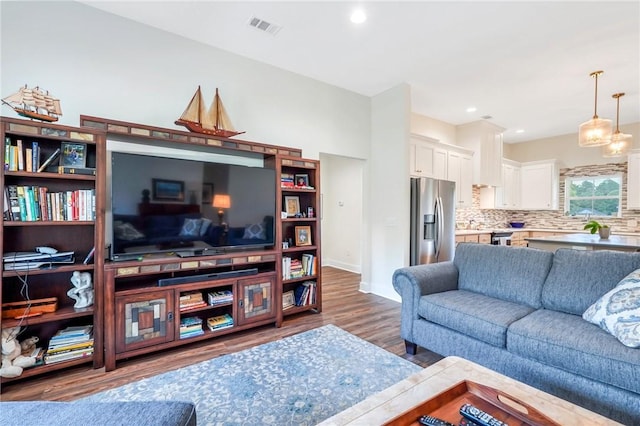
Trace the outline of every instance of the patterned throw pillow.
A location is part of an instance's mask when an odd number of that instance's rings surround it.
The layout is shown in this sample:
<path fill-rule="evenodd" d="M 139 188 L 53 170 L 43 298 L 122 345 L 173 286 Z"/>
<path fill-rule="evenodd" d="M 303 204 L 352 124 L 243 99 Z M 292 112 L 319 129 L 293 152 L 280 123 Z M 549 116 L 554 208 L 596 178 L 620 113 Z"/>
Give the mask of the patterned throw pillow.
<path fill-rule="evenodd" d="M 244 234 L 242 239 L 265 239 L 266 237 L 265 230 L 262 224 L 252 224 L 246 226 Z"/>
<path fill-rule="evenodd" d="M 200 229 L 202 225 L 202 219 L 191 219 L 187 218 L 184 222 L 181 230 L 179 234 L 181 236 L 200 236 Z"/>
<path fill-rule="evenodd" d="M 113 223 L 114 231 L 116 238 L 127 241 L 131 241 L 145 237 L 145 235 L 140 232 L 131 224 L 126 222 L 117 221 Z"/>
<path fill-rule="evenodd" d="M 622 343 L 626 346 L 634 348 L 640 348 L 640 269 L 637 269 L 628 275 L 618 283 L 616 287 L 609 291 L 585 311 L 582 318 L 599 326 L 604 330 L 613 335 Z"/>
<path fill-rule="evenodd" d="M 202 218 L 202 220 L 201 227 L 199 232 L 200 236 L 204 236 L 207 232 L 208 229 L 212 222 L 211 220 L 206 218 Z"/>

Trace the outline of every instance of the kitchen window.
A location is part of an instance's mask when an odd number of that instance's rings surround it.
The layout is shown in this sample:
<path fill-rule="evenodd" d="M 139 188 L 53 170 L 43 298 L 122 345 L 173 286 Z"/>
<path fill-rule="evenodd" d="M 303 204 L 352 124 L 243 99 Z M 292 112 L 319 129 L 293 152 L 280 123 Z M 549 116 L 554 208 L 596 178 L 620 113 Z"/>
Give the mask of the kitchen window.
<path fill-rule="evenodd" d="M 578 177 L 568 177 L 565 181 L 565 211 L 567 215 L 572 216 L 597 217 L 620 217 L 621 208 L 622 180 L 622 174 L 617 175 Z"/>

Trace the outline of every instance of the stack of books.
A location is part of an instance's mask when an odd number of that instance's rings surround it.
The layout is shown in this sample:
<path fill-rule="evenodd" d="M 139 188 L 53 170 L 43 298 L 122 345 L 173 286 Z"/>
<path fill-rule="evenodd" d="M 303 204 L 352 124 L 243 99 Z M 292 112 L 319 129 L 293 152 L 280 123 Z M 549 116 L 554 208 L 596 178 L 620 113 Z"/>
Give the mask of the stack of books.
<path fill-rule="evenodd" d="M 295 186 L 294 181 L 294 175 L 290 173 L 283 173 L 285 172 L 281 173 L 281 187 L 284 188 L 292 188 Z"/>
<path fill-rule="evenodd" d="M 305 281 L 296 287 L 294 291 L 295 301 L 295 306 L 303 306 L 315 304 L 316 300 L 316 281 Z"/>
<path fill-rule="evenodd" d="M 46 354 L 44 356 L 44 364 L 51 364 L 59 362 L 68 361 L 80 358 L 84 358 L 92 355 L 94 350 L 93 329 L 93 325 L 87 325 L 83 326 L 71 326 L 57 332 L 50 340 Z"/>
<path fill-rule="evenodd" d="M 298 278 L 302 277 L 306 275 L 304 270 L 302 260 L 290 258 L 285 256 L 282 260 L 282 275 L 285 280 Z"/>
<path fill-rule="evenodd" d="M 203 320 L 198 317 L 188 317 L 180 319 L 180 339 L 183 339 L 198 336 L 204 334 L 202 327 Z"/>
<path fill-rule="evenodd" d="M 194 292 L 181 293 L 180 298 L 180 312 L 183 312 L 196 309 L 207 306 L 207 303 L 204 301 L 202 293 L 199 291 L 192 291 Z"/>
<path fill-rule="evenodd" d="M 233 319 L 228 313 L 223 315 L 215 316 L 207 319 L 207 324 L 210 330 L 215 331 L 233 326 Z"/>
<path fill-rule="evenodd" d="M 233 303 L 233 294 L 231 290 L 222 290 L 208 293 L 208 301 L 209 305 L 216 305 L 229 303 Z"/>

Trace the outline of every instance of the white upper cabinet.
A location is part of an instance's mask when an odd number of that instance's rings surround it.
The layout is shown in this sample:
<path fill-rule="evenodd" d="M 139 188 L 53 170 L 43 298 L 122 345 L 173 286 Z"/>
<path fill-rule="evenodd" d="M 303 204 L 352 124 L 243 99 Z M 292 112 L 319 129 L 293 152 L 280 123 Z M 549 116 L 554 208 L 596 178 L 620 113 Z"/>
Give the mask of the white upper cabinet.
<path fill-rule="evenodd" d="M 532 162 L 522 163 L 521 168 L 521 182 L 520 201 L 521 209 L 528 210 L 555 210 L 559 208 L 559 169 L 555 160 L 545 160 Z"/>
<path fill-rule="evenodd" d="M 437 145 L 437 141 L 428 138 L 412 136 L 410 140 L 410 151 L 409 155 L 410 165 L 410 175 L 414 177 L 436 177 L 436 150 L 438 150 Z"/>
<path fill-rule="evenodd" d="M 457 144 L 474 151 L 473 160 L 474 169 L 472 183 L 477 185 L 502 186 L 503 131 L 504 129 L 487 121 L 483 120 L 457 126 Z"/>
<path fill-rule="evenodd" d="M 640 209 L 640 150 L 634 150 L 628 156 L 627 185 L 627 209 Z"/>
<path fill-rule="evenodd" d="M 503 159 L 502 168 L 502 185 L 497 187 L 484 187 L 480 189 L 480 209 L 503 209 L 516 210 L 520 209 L 520 199 L 521 183 L 520 179 L 521 169 L 520 163 L 507 159 Z"/>
<path fill-rule="evenodd" d="M 472 192 L 473 160 L 473 154 L 450 150 L 448 153 L 448 175 L 447 180 L 456 182 L 456 207 L 463 208 L 472 207 Z"/>

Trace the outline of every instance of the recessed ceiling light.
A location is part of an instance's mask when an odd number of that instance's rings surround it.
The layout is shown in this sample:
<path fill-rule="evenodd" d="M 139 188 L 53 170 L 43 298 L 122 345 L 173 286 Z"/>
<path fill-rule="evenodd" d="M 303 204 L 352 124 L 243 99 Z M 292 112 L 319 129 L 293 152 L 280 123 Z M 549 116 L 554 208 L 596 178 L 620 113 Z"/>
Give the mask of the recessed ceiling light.
<path fill-rule="evenodd" d="M 520 134 L 526 132 L 522 129 L 517 129 L 515 132 L 515 133 Z"/>
<path fill-rule="evenodd" d="M 470 113 L 478 111 L 477 110 L 477 108 L 472 106 L 473 107 L 468 107 L 466 110 L 466 112 Z"/>
<path fill-rule="evenodd" d="M 351 22 L 357 24 L 359 24 L 365 22 L 367 18 L 365 13 L 362 9 L 358 9 L 354 11 L 353 11 L 350 17 Z"/>

